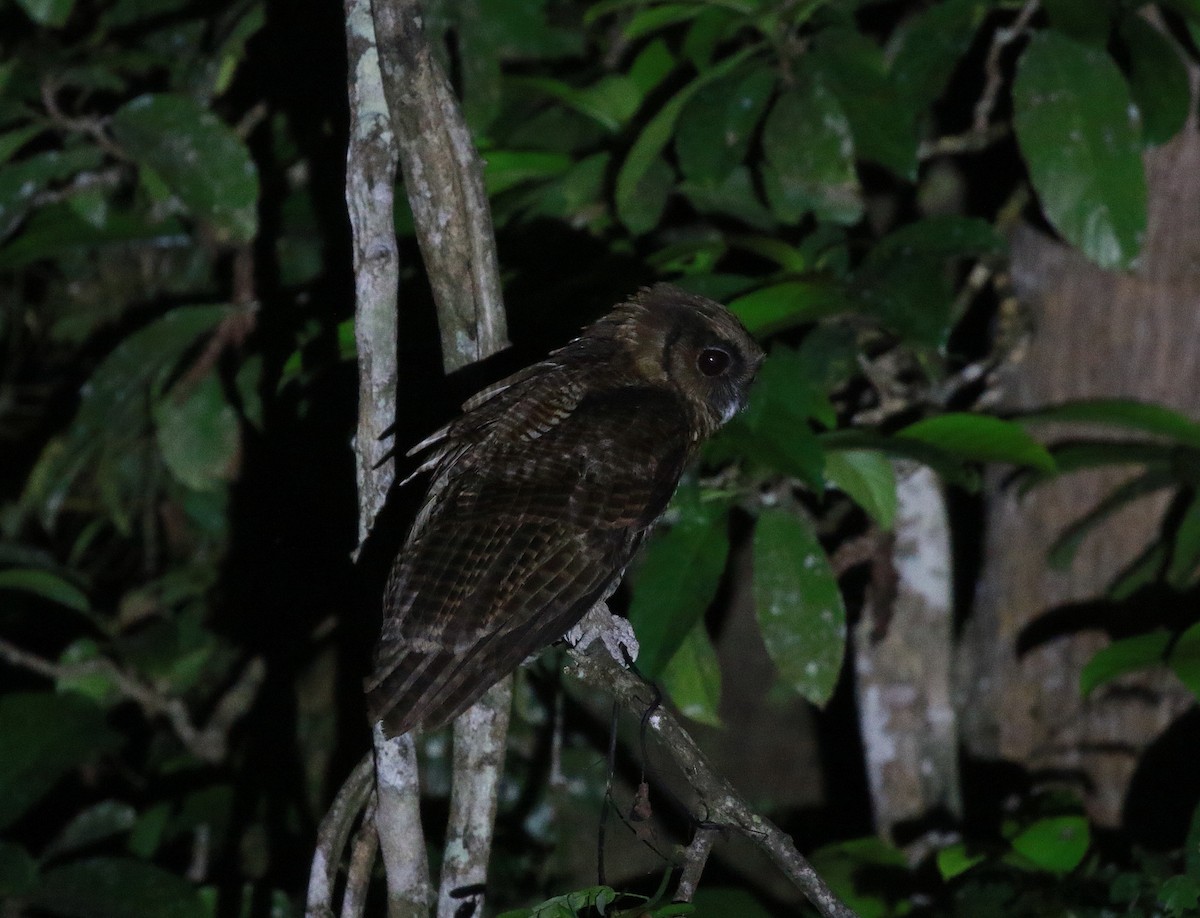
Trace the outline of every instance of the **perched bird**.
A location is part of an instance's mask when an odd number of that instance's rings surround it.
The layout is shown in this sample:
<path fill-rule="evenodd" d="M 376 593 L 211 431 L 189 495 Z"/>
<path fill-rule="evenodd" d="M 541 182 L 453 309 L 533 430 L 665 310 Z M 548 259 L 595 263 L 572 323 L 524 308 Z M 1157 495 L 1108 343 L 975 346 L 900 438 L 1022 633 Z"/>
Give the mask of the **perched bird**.
<path fill-rule="evenodd" d="M 370 718 L 393 736 L 415 729 L 435 729 L 451 721 L 528 656 L 559 638 L 616 588 L 628 563 L 667 504 L 700 444 L 741 408 L 764 355 L 738 320 L 718 303 L 661 283 L 622 303 L 548 358 L 478 393 L 464 404 L 462 415 L 409 451 L 431 450 L 416 474 L 432 471 L 427 495 L 392 570 L 385 590 L 383 623 L 373 672 L 366 682 Z"/>

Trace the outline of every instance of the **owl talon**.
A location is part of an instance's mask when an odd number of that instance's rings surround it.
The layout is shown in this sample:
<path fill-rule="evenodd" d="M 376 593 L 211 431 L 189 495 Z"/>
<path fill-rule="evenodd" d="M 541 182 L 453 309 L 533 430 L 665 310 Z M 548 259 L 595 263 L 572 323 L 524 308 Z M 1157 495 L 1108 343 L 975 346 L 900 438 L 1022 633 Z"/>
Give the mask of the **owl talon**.
<path fill-rule="evenodd" d="M 577 651 L 584 652 L 596 641 L 600 641 L 609 655 L 624 667 L 629 668 L 638 655 L 639 645 L 631 624 L 625 619 L 612 614 L 605 603 L 598 603 L 574 626 L 564 634 L 564 640 Z"/>

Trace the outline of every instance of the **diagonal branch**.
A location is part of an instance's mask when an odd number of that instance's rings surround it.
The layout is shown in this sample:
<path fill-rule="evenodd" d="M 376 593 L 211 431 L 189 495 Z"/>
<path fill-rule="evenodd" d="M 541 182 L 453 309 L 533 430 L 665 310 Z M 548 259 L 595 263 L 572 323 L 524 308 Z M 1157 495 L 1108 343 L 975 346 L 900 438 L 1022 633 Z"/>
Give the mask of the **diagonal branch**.
<path fill-rule="evenodd" d="M 645 722 L 679 766 L 704 805 L 706 822 L 719 823 L 740 831 L 761 848 L 825 918 L 855 918 L 854 912 L 841 902 L 797 849 L 792 839 L 766 818 L 754 812 L 729 781 L 717 772 L 678 720 L 662 707 L 652 709 Z M 654 702 L 654 688 L 619 664 L 597 642 L 589 652 L 571 650 L 568 671 L 589 686 L 610 694 L 626 710 L 641 718 Z"/>

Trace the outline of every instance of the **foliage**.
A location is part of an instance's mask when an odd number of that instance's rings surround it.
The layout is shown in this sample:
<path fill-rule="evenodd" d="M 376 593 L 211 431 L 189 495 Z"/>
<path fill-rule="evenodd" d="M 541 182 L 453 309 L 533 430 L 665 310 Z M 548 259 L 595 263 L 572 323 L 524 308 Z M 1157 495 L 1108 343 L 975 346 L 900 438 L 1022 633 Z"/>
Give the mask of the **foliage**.
<path fill-rule="evenodd" d="M 258 0 L 189 4 L 176 0 L 21 0 L 0 7 L 0 463 L 0 658 L 0 736 L 0 892 L 4 906 L 66 916 L 254 914 L 295 910 L 311 835 L 339 770 L 363 744 L 347 559 L 353 537 L 351 288 L 342 208 L 344 75 L 337 17 L 304 4 L 283 16 Z M 1002 315 L 987 335 L 1007 227 L 1026 202 L 1075 248 L 1104 267 L 1135 265 L 1147 221 L 1140 151 L 1176 136 L 1193 104 L 1184 59 L 1195 60 L 1200 5 L 1054 2 L 774 0 L 475 0 L 428 3 L 427 25 L 444 51 L 483 155 L 514 316 L 541 348 L 653 275 L 728 302 L 771 351 L 749 405 L 709 447 L 630 579 L 643 664 L 690 719 L 719 724 L 723 677 L 711 636 L 737 549 L 748 546 L 760 636 L 777 670 L 778 695 L 827 706 L 839 691 L 849 615 L 826 549 L 896 520 L 894 457 L 929 463 L 950 485 L 975 488 L 984 461 L 1027 469 L 1026 487 L 1094 466 L 1131 465 L 1141 470 L 1065 532 L 1051 560 L 1066 565 L 1083 537 L 1121 506 L 1163 489 L 1175 494 L 1159 539 L 1107 588 L 1116 602 L 1153 588 L 1195 598 L 1200 557 L 1196 423 L 1155 406 L 1105 402 L 1057 406 L 1028 419 L 1000 419 L 969 410 L 977 382 L 1017 344 Z M 1187 914 L 1197 869 L 1072 860 L 1087 832 L 1077 813 L 1036 816 L 984 846 L 942 849 L 943 885 L 927 893 L 966 915 L 980 903 L 1106 901 L 1135 914 Z M 560 888 L 543 855 L 567 835 L 562 809 L 601 796 L 587 730 L 567 730 L 563 765 L 574 777 L 567 799 L 545 785 L 538 736 L 551 718 L 543 695 L 523 686 L 510 776 L 514 780 L 501 907 L 545 899 Z M 445 395 L 413 400 L 400 432 L 414 441 L 449 413 L 452 389 L 428 381 L 438 364 L 407 215 L 401 214 L 406 385 Z M 1200 694 L 1200 642 L 1194 610 L 1121 636 L 1082 672 L 1085 691 L 1136 667 L 1162 662 Z M 866 914 L 902 914 L 913 875 L 882 842 L 832 848 L 827 864 Z M 1132 431 L 1133 439 L 1089 437 L 1046 446 L 1033 436 L 1046 421 Z M 616 891 L 599 886 L 541 908 L 607 907 Z M 712 890 L 713 909 L 768 910 L 743 890 Z M 862 866 L 905 880 L 877 895 L 854 884 Z M 445 796 L 445 758 L 431 756 L 433 796 Z"/>

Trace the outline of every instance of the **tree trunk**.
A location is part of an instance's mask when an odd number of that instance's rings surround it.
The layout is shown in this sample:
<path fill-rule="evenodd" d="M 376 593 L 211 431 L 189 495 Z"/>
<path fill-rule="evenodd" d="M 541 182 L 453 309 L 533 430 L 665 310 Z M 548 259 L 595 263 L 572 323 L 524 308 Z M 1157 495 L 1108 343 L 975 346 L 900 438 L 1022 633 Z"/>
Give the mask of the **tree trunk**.
<path fill-rule="evenodd" d="M 1056 637 L 1018 653 L 1018 642 L 1033 621 L 1059 605 L 1096 597 L 1152 538 L 1164 507 L 1163 499 L 1136 502 L 1088 537 L 1068 571 L 1049 571 L 1046 551 L 1065 528 L 1129 473 L 1070 475 L 1021 499 L 994 477 L 984 541 L 984 565 L 974 609 L 964 633 L 963 726 L 968 749 L 977 757 L 1007 760 L 1079 779 L 1092 817 L 1107 825 L 1120 820 L 1126 788 L 1142 749 L 1193 701 L 1169 676 L 1156 672 L 1128 677 L 1083 699 L 1077 686 L 1082 665 L 1108 640 L 1099 630 Z M 1179 137 L 1145 156 L 1149 189 L 1149 223 L 1139 267 L 1128 275 L 1101 271 L 1072 249 L 1026 225 L 1013 238 L 1012 271 L 1016 294 L 1029 310 L 1035 328 L 1026 356 L 1001 376 L 1002 409 L 1023 410 L 1081 397 L 1120 396 L 1160 402 L 1194 417 L 1200 371 L 1200 236 L 1193 230 L 1200 210 L 1200 140 L 1194 115 Z"/>

